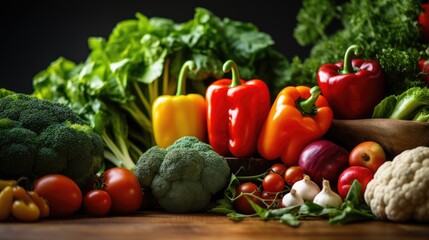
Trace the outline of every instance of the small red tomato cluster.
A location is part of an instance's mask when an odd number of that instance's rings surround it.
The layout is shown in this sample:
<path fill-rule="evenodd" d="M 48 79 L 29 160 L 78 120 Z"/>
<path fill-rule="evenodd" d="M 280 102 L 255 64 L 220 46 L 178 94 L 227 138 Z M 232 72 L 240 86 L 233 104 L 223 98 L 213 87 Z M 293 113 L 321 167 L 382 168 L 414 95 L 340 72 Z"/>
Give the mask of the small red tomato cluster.
<path fill-rule="evenodd" d="M 331 147 L 331 151 L 329 155 L 324 151 L 312 151 L 313 155 L 305 157 L 315 159 L 327 169 L 321 168 L 312 171 L 313 164 L 304 164 L 289 167 L 282 163 L 274 163 L 266 173 L 257 181 L 247 181 L 239 184 L 236 190 L 236 198 L 234 201 L 234 206 L 237 211 L 244 214 L 252 214 L 256 211 L 249 202 L 249 200 L 266 209 L 281 208 L 283 196 L 289 191 L 296 182 L 302 180 L 304 175 L 308 175 L 312 179 L 326 179 L 330 177 L 330 181 L 334 184 L 332 190 L 336 191 L 341 198 L 345 199 L 354 180 L 357 180 L 362 186 L 361 193 L 363 197 L 367 185 L 373 178 L 376 171 L 386 160 L 386 156 L 384 150 L 381 145 L 373 141 L 364 141 L 357 145 L 349 152 L 337 145 Z M 334 168 L 330 165 L 338 165 L 340 160 L 341 167 Z M 315 142 L 316 146 L 321 146 L 319 142 Z M 315 181 L 321 188 L 321 182 Z M 332 163 L 326 162 L 331 158 Z M 320 156 L 323 154 L 330 157 Z M 337 161 L 335 158 L 342 159 Z"/>
<path fill-rule="evenodd" d="M 298 181 L 302 179 L 304 175 L 304 170 L 298 166 L 287 167 L 282 163 L 275 163 L 270 168 L 263 176 L 260 184 L 256 181 L 249 181 L 241 183 L 236 190 L 237 199 L 234 201 L 234 205 L 237 211 L 244 214 L 252 214 L 256 212 L 249 202 L 250 200 L 262 207 L 269 209 L 282 208 L 282 199 L 284 195 L 296 181 Z"/>
<path fill-rule="evenodd" d="M 50 217 L 56 218 L 69 216 L 76 213 L 81 210 L 88 214 L 99 217 L 111 214 L 126 214 L 136 212 L 142 206 L 143 200 L 143 195 L 141 186 L 137 178 L 132 171 L 125 168 L 115 167 L 107 170 L 97 179 L 93 183 L 87 191 L 83 192 L 75 182 L 70 178 L 64 175 L 58 174 L 50 174 L 37 179 L 34 185 L 34 191 L 47 201 L 50 209 Z"/>

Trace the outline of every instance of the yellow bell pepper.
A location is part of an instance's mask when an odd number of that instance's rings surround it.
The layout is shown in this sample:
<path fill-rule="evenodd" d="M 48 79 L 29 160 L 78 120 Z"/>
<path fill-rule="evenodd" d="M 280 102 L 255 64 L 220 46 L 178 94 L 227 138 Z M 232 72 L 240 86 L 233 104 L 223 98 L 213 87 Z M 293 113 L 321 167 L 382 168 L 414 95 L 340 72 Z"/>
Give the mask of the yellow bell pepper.
<path fill-rule="evenodd" d="M 178 79 L 178 87 L 175 95 L 162 95 L 156 98 L 152 106 L 152 121 L 154 138 L 157 146 L 165 148 L 172 144 L 176 140 L 184 136 L 195 136 L 201 141 L 206 142 L 207 136 L 207 127 L 206 116 L 207 108 L 205 98 L 199 94 L 191 94 L 185 95 L 185 82 L 187 77 L 188 69 L 193 70 L 195 69 L 195 63 L 192 61 L 188 61 L 183 64 Z"/>

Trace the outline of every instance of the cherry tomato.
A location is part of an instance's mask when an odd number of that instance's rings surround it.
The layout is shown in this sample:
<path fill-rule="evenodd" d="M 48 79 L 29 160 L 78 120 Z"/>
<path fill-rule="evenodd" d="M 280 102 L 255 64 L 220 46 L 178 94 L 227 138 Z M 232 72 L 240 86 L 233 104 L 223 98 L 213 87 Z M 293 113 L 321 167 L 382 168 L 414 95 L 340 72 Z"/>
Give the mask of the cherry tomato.
<path fill-rule="evenodd" d="M 264 190 L 275 193 L 282 191 L 284 188 L 285 181 L 284 181 L 283 177 L 276 173 L 268 173 L 264 178 L 262 182 L 262 187 L 263 185 Z"/>
<path fill-rule="evenodd" d="M 104 216 L 108 214 L 111 208 L 112 204 L 112 200 L 110 196 L 107 192 L 103 190 L 95 189 L 96 190 L 92 190 L 85 194 L 84 199 L 83 205 L 86 212 L 94 216 Z"/>
<path fill-rule="evenodd" d="M 282 207 L 282 198 L 279 194 L 263 190 L 262 193 L 262 198 L 263 198 L 267 208 L 270 209 L 274 209 Z"/>
<path fill-rule="evenodd" d="M 56 217 L 63 217 L 68 216 L 78 211 L 82 204 L 82 193 L 80 189 L 76 183 L 70 178 L 66 176 L 59 174 L 50 174 L 40 178 L 35 182 L 33 191 L 37 193 L 41 197 L 47 201 L 49 205 L 49 216 Z"/>
<path fill-rule="evenodd" d="M 278 174 L 283 177 L 287 168 L 284 164 L 280 163 L 276 163 L 272 165 L 270 169 L 271 169 L 271 171 Z"/>
<path fill-rule="evenodd" d="M 245 195 L 238 198 L 234 201 L 234 205 L 236 208 L 238 212 L 245 214 L 252 214 L 256 212 L 254 210 L 247 200 L 247 198 L 260 205 L 262 205 L 262 204 L 259 199 L 256 198 L 248 195 Z M 257 185 L 251 182 L 246 182 L 241 184 L 237 187 L 236 192 L 237 196 L 241 194 L 242 193 L 251 193 L 255 196 L 262 198 L 261 193 Z"/>
<path fill-rule="evenodd" d="M 143 200 L 143 195 L 141 186 L 137 178 L 132 171 L 125 168 L 117 167 L 106 170 L 103 175 L 103 179 L 105 184 L 104 190 L 110 195 L 112 201 L 111 212 L 115 213 L 120 214 L 132 213 L 138 210 L 142 204 Z"/>
<path fill-rule="evenodd" d="M 294 183 L 302 179 L 303 179 L 304 173 L 304 169 L 298 166 L 290 166 L 286 171 L 284 176 L 284 180 L 288 186 L 293 186 Z"/>

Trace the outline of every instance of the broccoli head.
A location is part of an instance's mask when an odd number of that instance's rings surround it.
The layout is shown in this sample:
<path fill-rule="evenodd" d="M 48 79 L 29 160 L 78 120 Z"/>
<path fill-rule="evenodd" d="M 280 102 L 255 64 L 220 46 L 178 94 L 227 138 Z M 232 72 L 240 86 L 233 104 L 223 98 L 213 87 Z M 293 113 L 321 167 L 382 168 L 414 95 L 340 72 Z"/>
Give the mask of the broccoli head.
<path fill-rule="evenodd" d="M 104 143 L 100 136 L 67 106 L 19 93 L 3 96 L 0 100 L 0 152 L 0 179 L 17 179 L 21 177 L 26 177 L 33 179 L 49 174 L 58 173 L 63 174 L 71 178 L 80 186 L 84 187 L 90 177 L 92 177 L 100 170 L 102 161 L 104 157 Z"/>
<path fill-rule="evenodd" d="M 187 136 L 179 139 L 166 149 L 155 146 L 147 150 L 138 160 L 134 172 L 141 184 L 145 188 L 150 188 L 160 205 L 167 211 L 180 213 L 201 211 L 205 209 L 210 202 L 212 196 L 221 190 L 225 187 L 230 176 L 230 169 L 228 164 L 224 158 L 215 152 L 210 145 L 200 141 L 195 137 Z"/>

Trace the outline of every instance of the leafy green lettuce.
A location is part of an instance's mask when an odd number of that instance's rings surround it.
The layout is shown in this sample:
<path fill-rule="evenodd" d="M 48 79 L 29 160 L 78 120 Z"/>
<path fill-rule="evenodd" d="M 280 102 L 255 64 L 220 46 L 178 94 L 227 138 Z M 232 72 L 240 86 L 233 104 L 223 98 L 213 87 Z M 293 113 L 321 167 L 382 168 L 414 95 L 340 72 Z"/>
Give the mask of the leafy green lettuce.
<path fill-rule="evenodd" d="M 383 99 L 379 104 L 375 106 L 372 118 L 386 118 L 406 120 L 413 120 L 423 122 L 427 122 L 429 118 L 429 88 L 425 87 L 413 87 L 398 95 L 391 95 Z"/>

